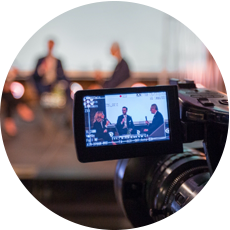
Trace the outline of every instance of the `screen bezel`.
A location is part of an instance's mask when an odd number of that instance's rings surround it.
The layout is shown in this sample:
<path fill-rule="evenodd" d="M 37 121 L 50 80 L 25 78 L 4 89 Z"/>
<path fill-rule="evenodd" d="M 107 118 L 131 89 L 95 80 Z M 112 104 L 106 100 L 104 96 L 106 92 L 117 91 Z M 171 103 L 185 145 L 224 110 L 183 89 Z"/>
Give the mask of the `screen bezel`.
<path fill-rule="evenodd" d="M 80 162 L 90 162 L 110 160 L 139 157 L 154 155 L 160 155 L 165 154 L 178 153 L 183 152 L 182 138 L 181 125 L 179 113 L 179 109 L 178 92 L 177 86 L 155 86 L 153 87 L 145 87 L 110 89 L 91 90 L 87 90 L 77 91 L 74 96 L 73 121 L 73 127 L 75 142 L 77 153 L 78 158 Z M 91 147 L 86 147 L 85 127 L 84 112 L 83 98 L 86 96 L 100 96 L 116 94 L 142 93 L 147 92 L 161 92 L 165 91 L 167 95 L 168 115 L 169 126 L 170 132 L 170 139 L 164 141 L 146 142 L 126 144 L 118 145 L 114 145 Z"/>

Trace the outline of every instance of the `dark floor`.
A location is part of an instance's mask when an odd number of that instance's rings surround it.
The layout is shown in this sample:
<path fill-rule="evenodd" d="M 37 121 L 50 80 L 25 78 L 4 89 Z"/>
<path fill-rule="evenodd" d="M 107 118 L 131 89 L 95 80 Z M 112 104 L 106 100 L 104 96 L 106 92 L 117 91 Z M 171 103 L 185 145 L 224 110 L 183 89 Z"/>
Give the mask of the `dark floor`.
<path fill-rule="evenodd" d="M 23 122 L 16 114 L 15 118 L 18 128 L 18 134 L 15 138 L 10 137 L 2 130 L 3 139 L 6 151 L 13 168 L 22 182 L 33 195 L 37 199 L 45 206 L 57 214 L 73 222 L 87 226 L 103 229 L 123 229 L 132 228 L 131 224 L 125 217 L 116 201 L 113 189 L 113 179 L 116 165 L 116 161 L 111 161 L 82 164 L 77 159 L 73 138 L 72 131 L 65 123 L 65 117 L 63 111 L 43 111 L 38 107 L 34 109 L 36 117 L 34 121 L 30 123 Z"/>

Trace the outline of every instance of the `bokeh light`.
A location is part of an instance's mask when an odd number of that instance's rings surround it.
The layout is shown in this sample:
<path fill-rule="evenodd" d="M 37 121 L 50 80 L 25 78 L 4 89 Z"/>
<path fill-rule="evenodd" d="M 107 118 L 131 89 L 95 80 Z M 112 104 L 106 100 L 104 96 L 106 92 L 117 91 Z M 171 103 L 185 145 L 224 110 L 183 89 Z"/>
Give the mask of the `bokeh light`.
<path fill-rule="evenodd" d="M 146 85 L 142 83 L 136 83 L 131 86 L 132 87 L 146 87 Z"/>
<path fill-rule="evenodd" d="M 72 83 L 70 87 L 71 93 L 71 98 L 74 99 L 74 95 L 77 91 L 82 90 L 83 90 L 83 88 L 79 83 L 73 82 L 75 83 Z"/>
<path fill-rule="evenodd" d="M 11 82 L 10 89 L 10 90 L 12 94 L 15 99 L 19 99 L 24 95 L 25 89 L 23 85 L 21 83 L 17 82 L 13 82 L 12 84 Z"/>

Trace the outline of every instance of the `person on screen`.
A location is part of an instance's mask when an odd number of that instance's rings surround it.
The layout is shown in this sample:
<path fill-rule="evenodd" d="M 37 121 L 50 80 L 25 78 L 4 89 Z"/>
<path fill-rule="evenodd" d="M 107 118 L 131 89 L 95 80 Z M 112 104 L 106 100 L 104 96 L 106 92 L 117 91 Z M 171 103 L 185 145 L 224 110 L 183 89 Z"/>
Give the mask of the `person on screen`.
<path fill-rule="evenodd" d="M 114 42 L 111 47 L 110 49 L 111 55 L 115 57 L 117 60 L 117 64 L 110 79 L 104 82 L 102 78 L 101 74 L 98 74 L 96 80 L 97 82 L 103 86 L 103 88 L 112 88 L 119 87 L 119 85 L 124 84 L 124 82 L 128 79 L 130 79 L 130 72 L 129 67 L 127 63 L 123 58 L 121 54 L 120 47 L 118 43 L 116 42 Z"/>
<path fill-rule="evenodd" d="M 60 82 L 65 85 L 67 96 L 69 96 L 70 92 L 68 92 L 69 88 L 69 86 L 68 88 L 69 82 L 64 74 L 64 70 L 63 69 L 61 60 L 57 59 L 53 54 L 53 50 L 55 45 L 55 43 L 53 40 L 49 40 L 47 43 L 48 52 L 46 56 L 39 59 L 37 62 L 35 70 L 32 76 L 33 81 L 34 79 L 35 86 L 37 90 L 38 95 L 41 96 L 42 93 L 47 92 L 51 92 L 55 85 L 59 82 Z"/>
<path fill-rule="evenodd" d="M 144 129 L 144 132 L 148 133 L 149 135 L 151 134 L 164 123 L 164 120 L 162 115 L 158 110 L 158 108 L 156 104 L 152 104 L 150 110 L 153 115 L 153 119 L 151 125 L 147 120 L 146 123 L 148 125 L 148 129 Z"/>
<path fill-rule="evenodd" d="M 127 112 L 128 108 L 124 106 L 122 109 L 122 113 L 124 113 L 118 117 L 116 126 L 118 131 L 119 135 L 130 134 L 134 132 L 134 126 L 133 121 L 131 116 L 127 115 Z"/>
<path fill-rule="evenodd" d="M 95 137 L 99 139 L 103 139 L 103 141 L 111 141 L 111 137 L 110 136 L 108 133 L 107 127 L 109 123 L 109 121 L 105 119 L 104 113 L 101 111 L 97 111 L 94 116 L 93 127 L 92 129 L 95 129 L 96 131 Z"/>

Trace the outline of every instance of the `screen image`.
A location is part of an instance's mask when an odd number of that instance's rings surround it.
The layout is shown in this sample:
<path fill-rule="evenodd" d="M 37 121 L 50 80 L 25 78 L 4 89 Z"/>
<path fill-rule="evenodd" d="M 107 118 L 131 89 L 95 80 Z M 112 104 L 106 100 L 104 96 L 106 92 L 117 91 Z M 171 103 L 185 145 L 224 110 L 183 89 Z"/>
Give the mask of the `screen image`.
<path fill-rule="evenodd" d="M 85 126 L 86 147 L 91 147 L 113 145 L 130 144 L 144 142 L 166 141 L 170 139 L 170 134 L 168 112 L 167 93 L 164 91 L 160 92 L 147 92 L 139 93 L 117 94 L 97 96 L 86 96 L 83 98 Z"/>

